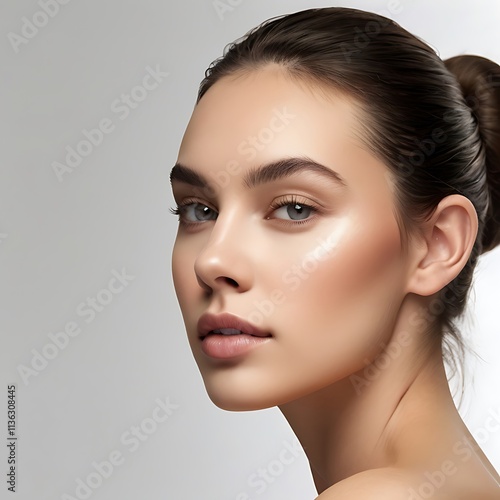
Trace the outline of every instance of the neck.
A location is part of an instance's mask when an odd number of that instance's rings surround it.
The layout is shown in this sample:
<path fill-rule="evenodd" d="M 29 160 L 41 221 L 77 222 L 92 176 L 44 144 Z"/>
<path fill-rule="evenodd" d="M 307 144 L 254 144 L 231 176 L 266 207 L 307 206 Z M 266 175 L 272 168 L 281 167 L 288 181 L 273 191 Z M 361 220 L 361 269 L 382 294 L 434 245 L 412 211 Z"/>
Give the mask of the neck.
<path fill-rule="evenodd" d="M 439 342 L 425 341 L 429 336 L 417 331 L 408 331 L 410 309 L 406 313 L 402 311 L 391 338 L 376 357 L 357 372 L 318 391 L 280 406 L 282 412 L 300 441 L 309 460 L 315 484 L 319 492 L 345 478 L 365 470 L 386 467 L 394 463 L 399 451 L 403 446 L 402 430 L 408 420 L 404 416 L 413 405 L 412 401 L 425 394 L 432 394 L 434 403 L 439 405 L 440 397 L 447 407 L 453 402 L 450 396 Z"/>

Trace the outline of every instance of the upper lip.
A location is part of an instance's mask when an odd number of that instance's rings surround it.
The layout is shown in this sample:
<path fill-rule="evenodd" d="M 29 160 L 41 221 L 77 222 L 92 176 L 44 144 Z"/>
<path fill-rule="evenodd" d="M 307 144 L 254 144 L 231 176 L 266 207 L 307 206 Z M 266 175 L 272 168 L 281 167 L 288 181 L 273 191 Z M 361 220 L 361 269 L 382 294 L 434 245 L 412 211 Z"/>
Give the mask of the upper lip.
<path fill-rule="evenodd" d="M 199 319 L 197 327 L 199 337 L 202 339 L 209 334 L 212 330 L 224 328 L 230 328 L 239 330 L 243 333 L 259 337 L 271 337 L 270 333 L 263 330 L 236 316 L 228 313 L 214 314 L 208 313 L 204 313 Z"/>

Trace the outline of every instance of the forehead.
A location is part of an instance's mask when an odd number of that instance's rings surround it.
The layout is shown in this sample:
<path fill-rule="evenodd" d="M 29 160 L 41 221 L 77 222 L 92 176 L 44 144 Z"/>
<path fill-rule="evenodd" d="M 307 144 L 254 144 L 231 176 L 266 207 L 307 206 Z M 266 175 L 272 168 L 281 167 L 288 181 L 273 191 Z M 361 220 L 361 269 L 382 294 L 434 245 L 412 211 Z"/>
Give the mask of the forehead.
<path fill-rule="evenodd" d="M 333 90 L 327 95 L 319 91 L 315 86 L 291 77 L 278 65 L 270 65 L 263 68 L 225 77 L 216 82 L 206 93 L 196 106 L 182 141 L 179 155 L 187 164 L 198 165 L 201 158 L 204 165 L 215 160 L 219 166 L 221 161 L 257 161 L 261 157 L 307 154 L 313 152 L 317 155 L 331 155 L 351 144 L 359 146 L 355 132 L 357 123 L 354 105 L 347 99 Z"/>
<path fill-rule="evenodd" d="M 338 172 L 346 181 L 353 195 L 364 203 L 376 202 L 389 206 L 393 205 L 394 187 L 386 166 L 367 146 L 360 131 L 365 129 L 367 121 L 363 121 L 363 110 L 345 95 L 335 90 L 292 77 L 277 65 L 270 65 L 263 68 L 225 77 L 216 82 L 205 94 L 195 108 L 182 141 L 178 157 L 178 163 L 188 166 L 207 179 L 216 181 L 219 175 L 229 172 L 231 188 L 243 185 L 243 180 L 250 170 L 285 158 L 298 157 L 307 157 Z"/>

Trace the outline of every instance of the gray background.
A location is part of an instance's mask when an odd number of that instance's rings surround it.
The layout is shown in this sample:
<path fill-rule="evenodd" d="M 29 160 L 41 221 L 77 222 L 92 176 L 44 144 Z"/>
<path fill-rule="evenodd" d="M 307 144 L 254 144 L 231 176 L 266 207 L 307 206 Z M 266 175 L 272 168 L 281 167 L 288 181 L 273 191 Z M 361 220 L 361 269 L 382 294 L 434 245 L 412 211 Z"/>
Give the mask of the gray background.
<path fill-rule="evenodd" d="M 0 4 L 1 115 L 0 128 L 0 382 L 0 471 L 7 471 L 6 426 L 7 384 L 17 384 L 18 405 L 18 494 L 9 494 L 2 478 L 0 498 L 44 499 L 76 498 L 77 479 L 95 472 L 92 463 L 109 460 L 110 454 L 120 453 L 123 460 L 89 497 L 93 499 L 185 499 L 242 500 L 251 498 L 303 500 L 316 496 L 303 453 L 282 464 L 282 451 L 297 441 L 277 409 L 242 414 L 220 411 L 209 402 L 190 352 L 172 286 L 170 259 L 177 221 L 167 210 L 173 204 L 168 179 L 205 67 L 220 54 L 225 45 L 268 17 L 309 7 L 335 5 L 352 6 L 387 14 L 438 49 L 443 58 L 463 53 L 478 53 L 500 62 L 500 5 L 497 0 L 479 1 L 383 0 L 330 2 L 222 0 L 218 10 L 211 0 L 177 2 L 106 0 L 69 1 L 16 50 L 8 33 L 21 34 L 24 18 L 44 24 L 41 3 L 27 0 Z M 496 249 L 480 261 L 464 333 L 482 359 L 471 359 L 461 414 L 496 467 L 500 469 L 500 430 L 485 430 L 493 412 L 500 414 L 499 380 L 500 320 L 498 313 L 500 252 Z M 65 161 L 66 146 L 74 147 L 84 138 L 82 129 L 93 129 L 107 117 L 114 127 L 71 173 L 64 173 L 60 182 L 51 164 Z M 114 102 L 141 82 L 149 66 L 170 74 L 145 94 L 135 91 L 142 101 L 126 115 Z M 62 350 L 50 351 L 50 335 L 59 332 L 72 320 L 82 329 Z M 87 323 L 78 305 L 97 295 L 110 302 Z M 46 366 L 23 380 L 19 372 L 20 364 L 29 368 L 35 351 L 52 355 Z M 158 397 L 178 406 L 154 431 L 151 425 Z M 120 294 L 105 292 L 113 271 L 124 270 L 133 277 Z M 125 442 L 131 427 L 143 424 L 152 432 L 134 451 Z M 273 482 L 255 483 L 259 469 L 267 470 Z"/>

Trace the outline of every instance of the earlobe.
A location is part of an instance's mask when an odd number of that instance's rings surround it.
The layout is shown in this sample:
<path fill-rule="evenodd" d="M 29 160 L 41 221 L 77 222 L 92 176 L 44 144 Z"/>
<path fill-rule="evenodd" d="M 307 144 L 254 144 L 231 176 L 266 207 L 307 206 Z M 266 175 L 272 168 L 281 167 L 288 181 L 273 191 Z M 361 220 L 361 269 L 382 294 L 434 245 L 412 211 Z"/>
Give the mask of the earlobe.
<path fill-rule="evenodd" d="M 424 223 L 419 234 L 410 252 L 413 263 L 407 291 L 424 296 L 432 295 L 442 289 L 458 275 L 467 262 L 475 241 L 478 229 L 478 220 L 476 211 L 470 200 L 462 195 L 454 194 L 446 197 L 438 204 L 430 219 Z"/>

